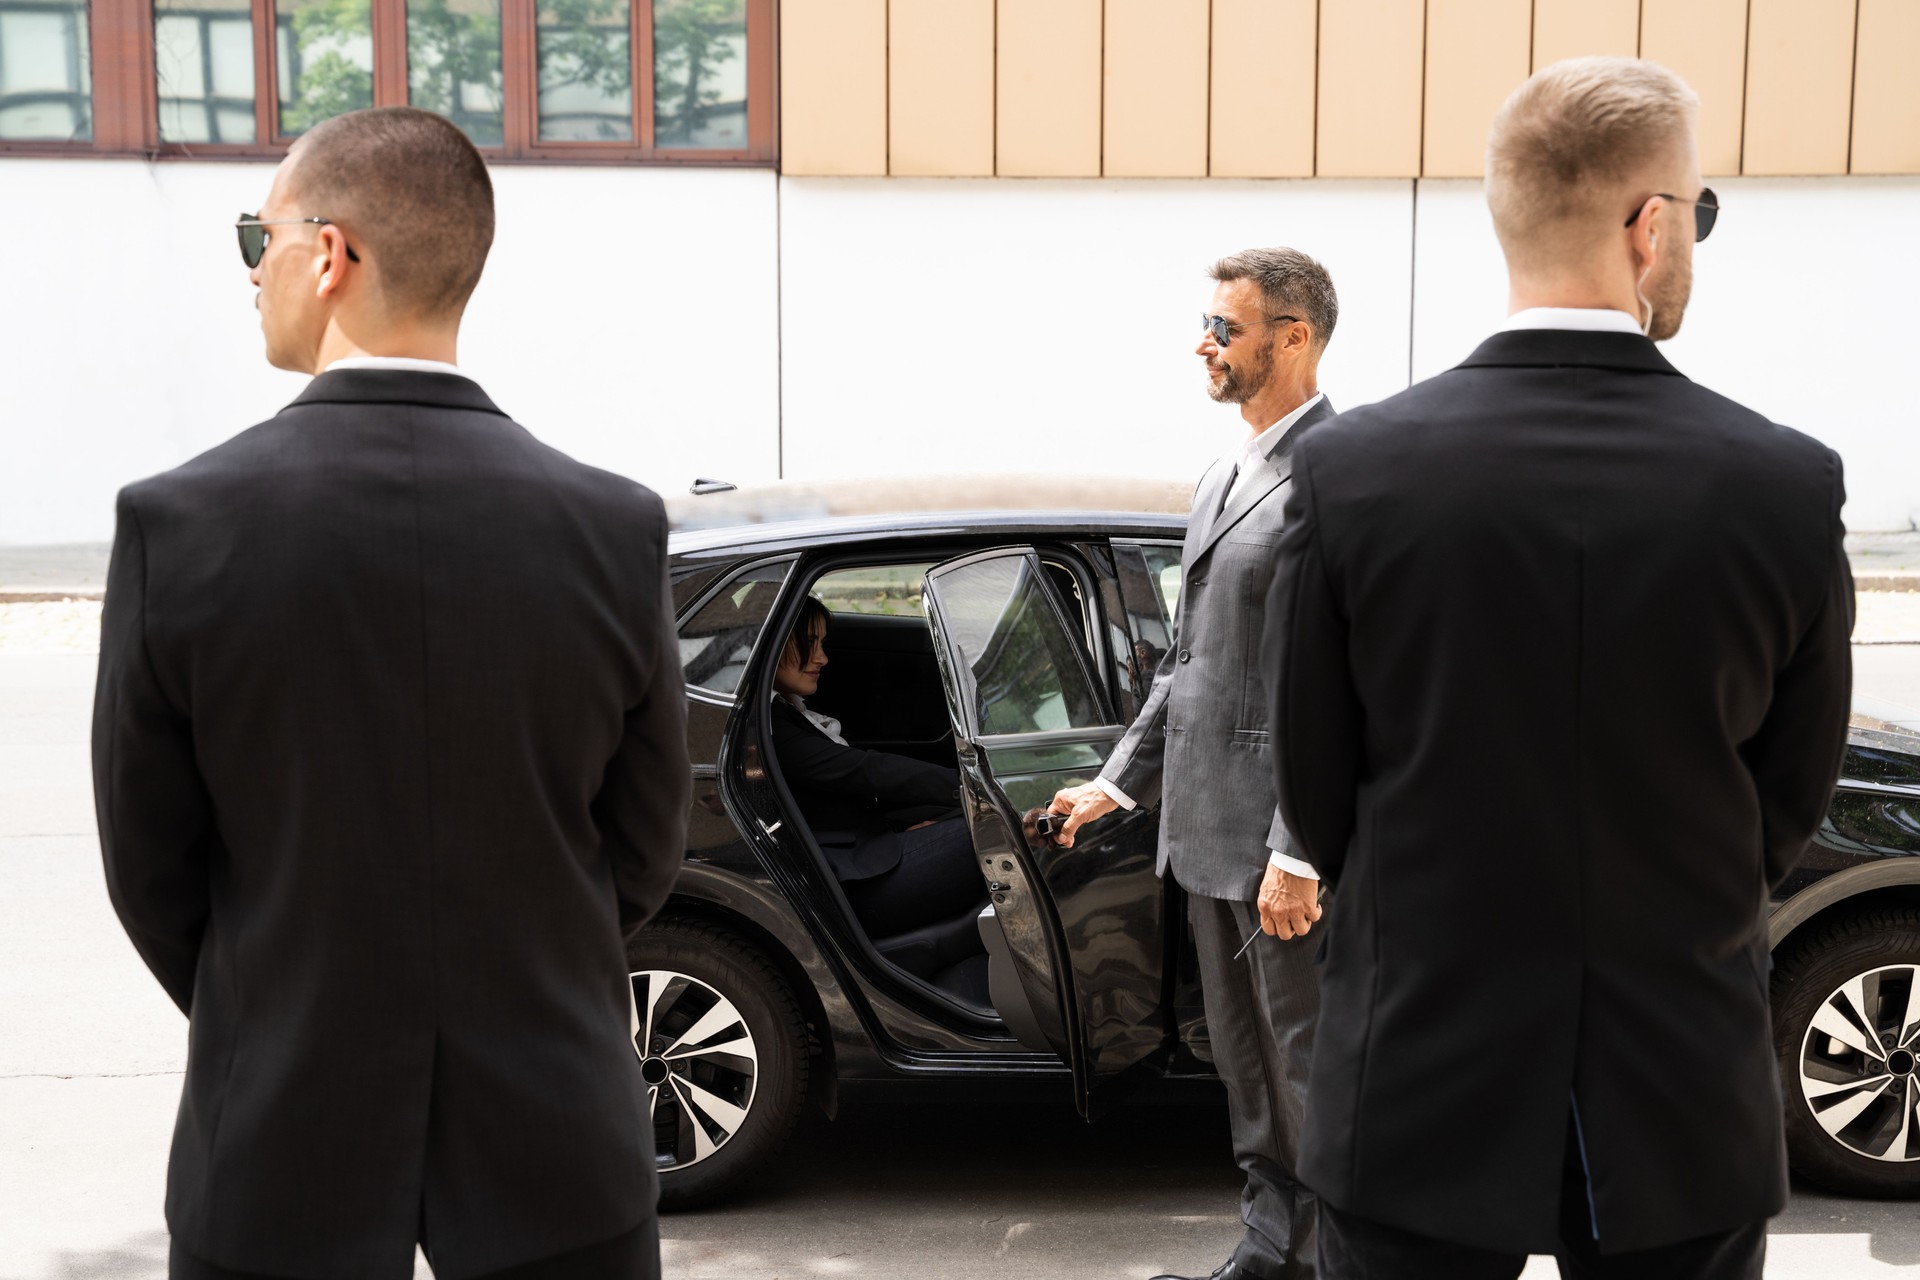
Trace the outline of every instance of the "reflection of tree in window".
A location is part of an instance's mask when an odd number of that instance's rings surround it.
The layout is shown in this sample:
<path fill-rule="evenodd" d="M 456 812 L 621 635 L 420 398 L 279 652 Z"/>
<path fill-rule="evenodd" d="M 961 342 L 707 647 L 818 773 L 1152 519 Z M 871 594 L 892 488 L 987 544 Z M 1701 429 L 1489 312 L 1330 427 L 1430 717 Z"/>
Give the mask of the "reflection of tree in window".
<path fill-rule="evenodd" d="M 632 137 L 632 80 L 630 6 L 626 0 L 543 0 L 538 13 L 539 105 L 539 135 L 542 140 L 575 141 L 630 141 Z"/>
<path fill-rule="evenodd" d="M 1095 726 L 1100 721 L 1073 649 L 1077 642 L 1065 629 L 1027 559 L 987 560 L 951 571 L 941 581 L 939 600 L 948 635 L 971 672 L 979 731 L 986 736 Z"/>
<path fill-rule="evenodd" d="M 721 693 L 733 693 L 739 688 L 747 662 L 772 610 L 787 570 L 783 564 L 750 570 L 744 577 L 719 592 L 682 625 L 679 635 L 680 655 L 686 684 Z"/>
<path fill-rule="evenodd" d="M 746 32 L 743 0 L 656 0 L 653 13 L 654 59 L 655 144 L 661 148 L 734 149 L 746 147 Z"/>
<path fill-rule="evenodd" d="M 465 131 L 478 146 L 500 146 L 503 140 L 500 0 L 408 0 L 407 27 L 410 103 L 445 116 Z"/>
<path fill-rule="evenodd" d="M 0 138 L 82 142 L 91 140 L 90 70 L 86 4 L 69 0 L 0 0 Z"/>
<path fill-rule="evenodd" d="M 155 56 L 159 135 L 163 142 L 249 144 L 256 142 L 253 28 L 249 0 L 196 0 L 192 3 L 157 0 L 155 7 Z"/>
<path fill-rule="evenodd" d="M 371 0 L 280 0 L 276 7 L 281 134 L 297 135 L 334 116 L 373 105 Z"/>

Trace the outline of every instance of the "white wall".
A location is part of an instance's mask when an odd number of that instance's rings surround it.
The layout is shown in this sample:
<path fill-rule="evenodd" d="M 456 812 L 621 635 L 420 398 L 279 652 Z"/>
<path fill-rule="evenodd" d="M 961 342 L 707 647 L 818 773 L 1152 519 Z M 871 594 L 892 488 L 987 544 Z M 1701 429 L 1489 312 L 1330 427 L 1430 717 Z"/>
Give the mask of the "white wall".
<path fill-rule="evenodd" d="M 1322 385 L 1341 408 L 1377 399 L 1457 362 L 1505 315 L 1505 278 L 1476 181 L 1311 181 L 778 179 L 766 170 L 504 167 L 494 170 L 500 218 L 495 253 L 469 313 L 461 360 L 507 411 L 561 449 L 674 492 L 699 473 L 746 481 L 788 476 L 1062 470 L 1195 476 L 1238 435 L 1236 410 L 1207 401 L 1194 347 L 1215 256 L 1252 245 L 1291 243 L 1325 260 L 1341 293 L 1342 317 L 1322 370 Z M 0 160 L 0 240 L 10 256 L 0 283 L 0 544 L 106 540 L 119 485 L 178 463 L 276 411 L 303 383 L 266 365 L 230 221 L 262 200 L 271 169 L 255 164 Z M 1734 180 L 1718 185 L 1726 213 L 1696 257 L 1695 302 L 1668 355 L 1690 376 L 1831 443 L 1848 463 L 1852 528 L 1906 528 L 1920 516 L 1920 401 L 1907 370 L 1920 272 L 1920 179 Z"/>
<path fill-rule="evenodd" d="M 1322 369 L 1322 385 L 1337 407 L 1376 399 L 1406 385 L 1412 233 L 1410 187 L 1405 182 L 929 179 L 912 180 L 783 179 L 782 198 L 785 471 L 791 476 L 1051 470 L 1195 477 L 1245 430 L 1236 408 L 1208 401 L 1196 346 L 1213 285 L 1205 271 L 1218 256 L 1250 246 L 1290 244 L 1319 256 L 1335 279 L 1343 311 Z"/>
<path fill-rule="evenodd" d="M 183 461 L 279 410 L 306 382 L 265 364 L 252 294 L 230 224 L 263 200 L 273 169 L 260 164 L 0 160 L 0 243 L 9 247 L 0 312 L 0 543 L 103 541 L 111 536 L 113 495 L 122 484 Z M 683 489 L 696 470 L 717 465 L 741 480 L 771 478 L 777 468 L 778 386 L 776 180 L 765 170 L 496 168 L 497 243 L 463 332 L 461 363 L 508 412 L 556 447 L 666 490 Z"/>
<path fill-rule="evenodd" d="M 1688 377 L 1825 442 L 1840 453 L 1847 468 L 1847 526 L 1857 530 L 1907 529 L 1920 521 L 1920 393 L 1913 376 L 1914 315 L 1920 284 L 1920 178 L 1755 179 L 1723 178 L 1712 181 L 1724 209 L 1709 240 L 1695 247 L 1693 296 L 1681 331 L 1662 351 Z M 1505 272 L 1478 180 L 1423 180 L 1419 183 L 1413 345 L 1413 376 L 1427 378 L 1465 357 L 1506 315 Z"/>

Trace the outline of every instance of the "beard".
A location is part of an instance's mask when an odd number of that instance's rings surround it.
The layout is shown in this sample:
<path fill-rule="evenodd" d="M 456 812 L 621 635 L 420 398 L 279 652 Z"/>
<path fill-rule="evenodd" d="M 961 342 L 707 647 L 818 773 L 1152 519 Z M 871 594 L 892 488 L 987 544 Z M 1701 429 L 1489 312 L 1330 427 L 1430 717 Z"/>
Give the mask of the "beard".
<path fill-rule="evenodd" d="M 1652 306 L 1652 314 L 1647 336 L 1656 342 L 1671 339 L 1680 329 L 1691 291 L 1691 261 L 1674 261 L 1667 271 L 1657 273 L 1650 282 L 1651 286 L 1645 297 Z"/>
<path fill-rule="evenodd" d="M 1264 387 L 1272 371 L 1272 356 L 1269 348 L 1262 346 L 1241 365 L 1221 365 L 1225 374 L 1217 383 L 1210 380 L 1207 387 L 1209 396 L 1216 402 L 1230 404 L 1244 404 L 1258 394 Z"/>

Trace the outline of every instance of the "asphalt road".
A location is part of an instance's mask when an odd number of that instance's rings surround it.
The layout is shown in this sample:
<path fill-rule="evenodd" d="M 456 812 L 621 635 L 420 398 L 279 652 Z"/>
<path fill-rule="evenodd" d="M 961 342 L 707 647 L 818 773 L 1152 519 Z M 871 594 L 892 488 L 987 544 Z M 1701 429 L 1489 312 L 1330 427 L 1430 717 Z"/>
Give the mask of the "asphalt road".
<path fill-rule="evenodd" d="M 1209 1271 L 1237 1238 L 1237 1181 L 1227 1159 L 1225 1111 L 1213 1087 L 1162 1088 L 1091 1127 L 1074 1116 L 1062 1085 L 1038 1091 L 972 1087 L 849 1089 L 836 1122 L 810 1119 L 779 1166 L 748 1193 L 718 1209 L 669 1217 L 662 1223 L 666 1275 L 687 1280 L 798 1280 L 803 1277 L 1042 1277 L 1048 1280 L 1149 1277 L 1166 1265 Z M 161 1209 L 166 1154 L 184 1055 L 184 1022 L 143 969 L 112 917 L 99 873 L 86 750 L 93 658 L 87 654 L 0 655 L 0 1280 L 161 1278 L 167 1246 Z M 1920 1274 L 1920 1207 L 1838 1199 L 1802 1187 L 1773 1229 L 1768 1275 L 1776 1280 L 1868 1280 L 1879 1275 Z M 1855 650 L 1861 691 L 1920 716 L 1920 646 L 1888 645 Z M 1551 1265 L 1536 1261 L 1527 1277 L 1552 1274 Z"/>

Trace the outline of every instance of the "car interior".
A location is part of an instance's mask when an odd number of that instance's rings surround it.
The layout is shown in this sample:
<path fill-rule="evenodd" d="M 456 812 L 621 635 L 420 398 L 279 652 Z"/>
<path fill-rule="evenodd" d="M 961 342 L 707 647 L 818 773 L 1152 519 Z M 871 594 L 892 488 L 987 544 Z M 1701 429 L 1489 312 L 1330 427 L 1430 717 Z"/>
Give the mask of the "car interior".
<path fill-rule="evenodd" d="M 925 562 L 916 565 L 866 566 L 833 570 L 815 580 L 808 589 L 830 607 L 831 619 L 826 644 L 829 661 L 808 709 L 837 719 L 850 746 L 908 756 L 957 770 L 956 752 L 943 684 L 921 598 Z M 929 920 L 908 931 L 885 936 L 871 935 L 849 904 L 844 909 L 880 958 L 894 969 L 980 1019 L 998 1018 L 989 994 L 988 959 L 981 945 L 977 916 L 988 900 L 984 876 L 978 905 L 948 920 Z M 773 752 L 767 753 L 796 829 L 807 830 Z M 820 871 L 831 881 L 831 874 L 809 831 L 807 841 Z"/>

